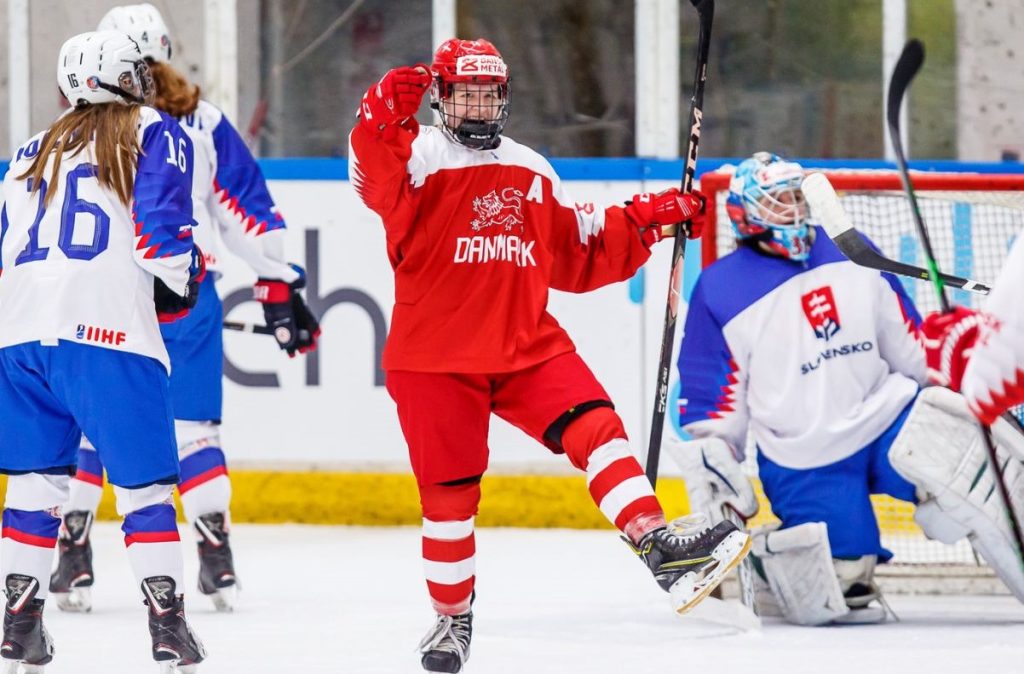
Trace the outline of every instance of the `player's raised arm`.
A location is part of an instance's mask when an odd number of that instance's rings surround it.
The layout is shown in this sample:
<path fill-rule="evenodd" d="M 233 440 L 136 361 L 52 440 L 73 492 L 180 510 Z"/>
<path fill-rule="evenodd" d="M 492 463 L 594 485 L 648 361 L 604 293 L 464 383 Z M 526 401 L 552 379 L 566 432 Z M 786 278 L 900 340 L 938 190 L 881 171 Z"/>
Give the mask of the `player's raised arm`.
<path fill-rule="evenodd" d="M 400 209 L 403 203 L 411 197 L 412 187 L 407 165 L 413 153 L 412 145 L 419 133 L 419 124 L 414 117 L 431 83 L 431 72 L 423 63 L 413 66 L 396 68 L 389 71 L 364 94 L 358 115 L 358 121 L 349 138 L 350 179 L 357 192 L 366 205 L 387 221 L 389 215 Z"/>

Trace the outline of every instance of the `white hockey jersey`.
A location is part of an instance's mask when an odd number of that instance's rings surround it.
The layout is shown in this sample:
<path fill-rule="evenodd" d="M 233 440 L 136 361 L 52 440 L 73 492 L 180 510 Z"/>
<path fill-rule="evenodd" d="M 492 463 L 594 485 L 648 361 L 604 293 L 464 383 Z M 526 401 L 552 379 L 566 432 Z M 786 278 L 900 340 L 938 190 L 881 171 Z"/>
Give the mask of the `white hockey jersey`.
<path fill-rule="evenodd" d="M 1010 406 L 1024 404 L 1024 302 L 1020 294 L 1024 289 L 1024 232 L 1017 238 L 984 307 L 986 317 L 964 373 L 961 390 L 980 419 L 990 423 Z"/>
<path fill-rule="evenodd" d="M 94 143 L 76 156 L 63 156 L 57 179 L 31 194 L 28 180 L 17 180 L 38 153 L 45 131 L 35 136 L 17 150 L 4 179 L 0 239 L 0 348 L 36 340 L 49 345 L 65 340 L 153 357 L 170 369 L 153 302 L 154 275 L 176 293 L 184 295 L 192 259 L 192 189 L 193 145 L 176 120 L 149 107 L 141 108 L 139 127 L 140 153 L 130 209 L 121 203 L 113 192 L 99 186 L 96 177 Z M 53 192 L 52 202 L 44 208 L 44 194 Z M 49 181 L 51 163 L 44 174 Z"/>
<path fill-rule="evenodd" d="M 821 229 L 817 229 L 807 265 L 761 254 L 745 246 L 707 267 L 698 280 L 688 307 L 678 367 L 681 385 L 679 404 L 681 426 L 696 437 L 718 436 L 742 452 L 749 428 L 760 451 L 774 462 L 788 468 L 801 469 L 827 465 L 849 457 L 878 437 L 896 418 L 926 380 L 924 352 L 916 332 L 921 318 L 897 279 L 856 265 L 846 259 Z"/>
<path fill-rule="evenodd" d="M 194 144 L 196 157 L 193 184 L 194 215 L 198 224 L 195 233 L 196 241 L 205 255 L 208 271 L 218 272 L 220 243 L 248 264 L 259 277 L 280 280 L 290 283 L 298 278 L 298 273 L 285 262 L 283 244 L 285 221 L 277 210 L 258 165 L 237 131 L 219 109 L 205 101 L 200 101 L 195 112 L 178 120 Z"/>

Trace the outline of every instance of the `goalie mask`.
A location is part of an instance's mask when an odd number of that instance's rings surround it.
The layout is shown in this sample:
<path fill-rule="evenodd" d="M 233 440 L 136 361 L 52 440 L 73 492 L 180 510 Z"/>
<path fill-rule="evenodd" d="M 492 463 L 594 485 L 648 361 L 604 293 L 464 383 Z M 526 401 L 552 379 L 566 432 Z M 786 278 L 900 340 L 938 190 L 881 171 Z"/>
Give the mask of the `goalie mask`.
<path fill-rule="evenodd" d="M 431 107 L 438 111 L 443 130 L 451 139 L 471 149 L 481 150 L 497 148 L 500 143 L 500 137 L 509 115 L 509 85 L 508 68 L 497 49 L 485 39 L 471 40 L 449 39 L 436 50 L 431 68 L 433 80 L 431 95 Z"/>
<path fill-rule="evenodd" d="M 97 31 L 77 35 L 66 41 L 60 51 L 57 70 L 58 88 L 73 107 L 114 102 L 125 104 L 146 104 L 152 100 L 154 88 L 148 65 L 144 59 L 136 42 L 124 33 L 113 31 Z"/>
<path fill-rule="evenodd" d="M 797 261 L 808 259 L 811 244 L 807 220 L 808 210 L 805 198 L 800 188 L 803 177 L 802 167 L 798 163 L 786 161 L 776 155 L 766 152 L 759 152 L 739 165 L 730 183 L 726 209 L 738 240 L 758 240 L 780 256 Z"/>

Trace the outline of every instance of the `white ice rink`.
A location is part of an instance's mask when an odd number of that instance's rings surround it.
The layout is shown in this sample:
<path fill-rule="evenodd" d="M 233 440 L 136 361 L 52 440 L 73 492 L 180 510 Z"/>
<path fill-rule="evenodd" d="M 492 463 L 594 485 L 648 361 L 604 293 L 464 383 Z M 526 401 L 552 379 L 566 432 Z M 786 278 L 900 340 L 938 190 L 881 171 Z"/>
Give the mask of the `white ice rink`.
<path fill-rule="evenodd" d="M 768 622 L 760 632 L 742 633 L 697 618 L 676 618 L 648 572 L 611 532 L 478 529 L 478 587 L 472 656 L 466 674 L 541 673 L 638 674 L 824 674 L 1004 674 L 1024 672 L 1024 607 L 1010 597 L 889 597 L 902 622 L 876 626 L 806 629 Z M 211 655 L 199 669 L 202 674 L 271 672 L 420 673 L 415 647 L 433 621 L 421 575 L 419 530 L 409 528 L 367 528 L 236 525 L 233 534 L 237 568 L 245 590 L 235 614 L 216 614 L 206 598 L 193 591 L 197 563 L 191 537 L 185 529 L 188 610 Z M 47 674 L 92 672 L 144 674 L 159 669 L 150 659 L 146 620 L 116 524 L 98 523 L 93 540 L 97 577 L 92 614 L 63 614 L 50 605 L 45 616 L 58 650 Z"/>

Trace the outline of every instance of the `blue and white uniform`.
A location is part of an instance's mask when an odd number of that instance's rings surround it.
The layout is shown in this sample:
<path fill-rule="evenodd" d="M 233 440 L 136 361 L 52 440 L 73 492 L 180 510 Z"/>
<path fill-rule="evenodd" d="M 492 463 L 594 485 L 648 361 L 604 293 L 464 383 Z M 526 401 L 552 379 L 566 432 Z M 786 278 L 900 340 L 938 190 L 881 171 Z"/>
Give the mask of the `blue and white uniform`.
<path fill-rule="evenodd" d="M 183 320 L 163 326 L 162 332 L 175 369 L 171 384 L 176 419 L 199 421 L 220 421 L 222 405 L 222 306 L 214 286 L 219 266 L 219 250 L 222 244 L 232 253 L 240 257 L 261 277 L 293 282 L 299 274 L 284 261 L 285 221 L 277 210 L 258 165 L 237 131 L 218 108 L 201 100 L 195 112 L 180 119 L 180 125 L 193 141 L 196 158 L 192 195 L 196 222 L 195 236 L 211 274 L 205 282 L 207 292 L 201 293 L 198 306 Z"/>
<path fill-rule="evenodd" d="M 59 468 L 66 473 L 76 462 L 77 439 L 83 429 L 94 441 L 115 485 L 134 486 L 176 479 L 178 470 L 168 395 L 169 360 L 159 330 L 153 299 L 154 277 L 158 277 L 174 291 L 184 296 L 192 260 L 192 144 L 175 120 L 149 107 L 140 110 L 138 171 L 135 178 L 131 211 L 97 182 L 94 144 L 75 156 L 64 155 L 56 179 L 51 181 L 49 165 L 44 174 L 48 181 L 33 195 L 28 180 L 18 180 L 37 154 L 43 134 L 39 134 L 18 149 L 3 183 L 0 313 L 0 472 L 20 472 Z M 54 194 L 48 206 L 43 205 L 46 192 Z"/>
<path fill-rule="evenodd" d="M 885 559 L 868 495 L 880 492 L 913 501 L 914 487 L 895 474 L 885 453 L 926 375 L 924 352 L 917 337 L 918 313 L 896 278 L 849 262 L 820 229 L 815 227 L 815 239 L 805 264 L 757 252 L 745 244 L 704 270 L 691 296 L 678 365 L 681 384 L 679 406 L 681 426 L 695 437 L 718 436 L 740 451 L 746 446 L 748 429 L 758 449 L 760 476 L 775 513 L 787 527 L 811 521 L 826 521 L 835 557 L 877 554 Z"/>
<path fill-rule="evenodd" d="M 278 212 L 255 159 L 230 121 L 214 106 L 201 100 L 195 112 L 179 119 L 180 128 L 192 140 L 195 156 L 192 189 L 193 214 L 197 223 L 193 234 L 205 257 L 208 271 L 196 305 L 186 317 L 159 328 L 173 367 L 169 386 L 177 434 L 180 469 L 179 491 L 187 520 L 194 521 L 203 514 L 229 511 L 231 488 L 217 426 L 221 422 L 223 391 L 223 308 L 215 287 L 221 245 L 244 260 L 262 278 L 280 279 L 290 283 L 298 279 L 298 273 L 284 261 L 283 244 L 286 223 Z M 68 509 L 95 512 L 101 498 L 104 462 L 97 461 L 88 442 L 83 441 L 76 477 L 72 484 Z"/>

